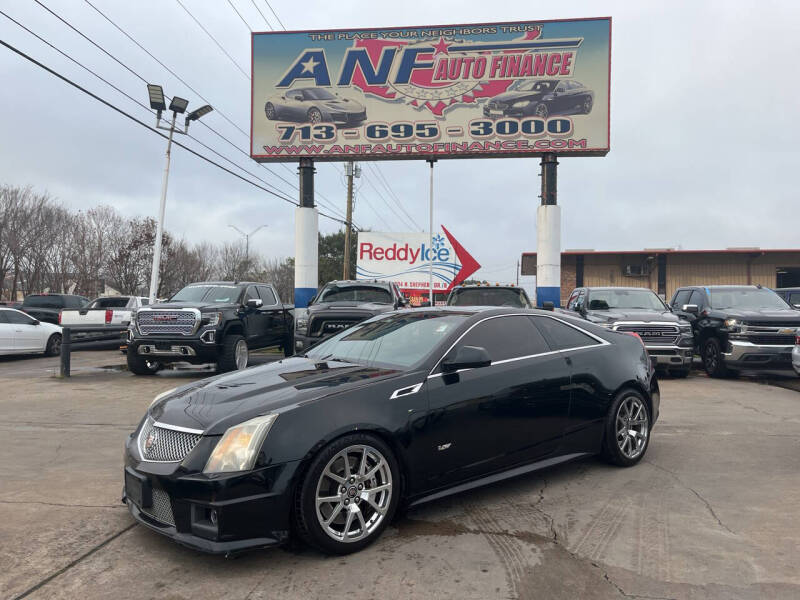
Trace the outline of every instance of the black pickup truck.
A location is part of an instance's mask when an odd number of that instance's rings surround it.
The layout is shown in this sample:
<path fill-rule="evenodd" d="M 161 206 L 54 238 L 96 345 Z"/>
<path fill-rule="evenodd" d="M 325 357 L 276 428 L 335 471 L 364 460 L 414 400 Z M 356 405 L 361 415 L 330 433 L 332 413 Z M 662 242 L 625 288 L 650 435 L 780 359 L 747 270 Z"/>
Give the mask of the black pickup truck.
<path fill-rule="evenodd" d="M 297 309 L 295 313 L 294 336 L 296 352 L 303 351 L 322 340 L 368 318 L 407 306 L 409 304 L 395 283 L 364 280 L 344 280 L 328 282 L 310 302 L 307 309 Z"/>
<path fill-rule="evenodd" d="M 788 369 L 792 367 L 791 357 L 796 333 L 800 327 L 800 311 L 793 308 L 773 291 L 761 286 L 689 286 L 678 288 L 670 302 L 674 311 L 692 323 L 696 343 L 706 371 L 712 377 L 734 376 L 739 369 Z"/>
<path fill-rule="evenodd" d="M 141 308 L 133 313 L 128 331 L 127 360 L 129 370 L 135 374 L 144 375 L 155 373 L 163 364 L 173 362 L 188 362 L 193 364 L 216 363 L 220 372 L 243 369 L 247 367 L 249 350 L 279 345 L 287 356 L 291 355 L 293 346 L 293 306 L 281 303 L 276 290 L 271 284 L 252 282 L 204 282 L 188 285 L 167 301 Z"/>
<path fill-rule="evenodd" d="M 82 296 L 66 294 L 30 294 L 24 298 L 23 302 L 20 309 L 36 319 L 53 324 L 58 324 L 58 316 L 62 309 L 79 309 L 84 307 L 88 304 L 89 300 Z"/>
<path fill-rule="evenodd" d="M 565 310 L 576 312 L 589 321 L 616 331 L 635 333 L 641 338 L 655 367 L 668 371 L 674 376 L 685 377 L 691 372 L 694 344 L 691 324 L 676 314 L 651 289 L 628 287 L 582 287 L 572 290 Z"/>

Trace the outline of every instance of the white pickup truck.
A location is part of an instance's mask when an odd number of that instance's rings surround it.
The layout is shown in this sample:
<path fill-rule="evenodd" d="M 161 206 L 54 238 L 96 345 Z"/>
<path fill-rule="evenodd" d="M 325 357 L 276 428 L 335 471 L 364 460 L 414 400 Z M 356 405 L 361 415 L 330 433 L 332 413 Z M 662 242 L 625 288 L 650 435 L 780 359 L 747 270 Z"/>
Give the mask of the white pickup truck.
<path fill-rule="evenodd" d="M 127 329 L 130 323 L 132 311 L 147 305 L 149 301 L 147 297 L 127 296 L 109 296 L 96 298 L 85 307 L 78 309 L 64 309 L 59 314 L 58 323 L 63 327 L 69 327 L 75 330 L 71 337 L 77 340 L 90 340 L 109 338 L 119 338 Z"/>

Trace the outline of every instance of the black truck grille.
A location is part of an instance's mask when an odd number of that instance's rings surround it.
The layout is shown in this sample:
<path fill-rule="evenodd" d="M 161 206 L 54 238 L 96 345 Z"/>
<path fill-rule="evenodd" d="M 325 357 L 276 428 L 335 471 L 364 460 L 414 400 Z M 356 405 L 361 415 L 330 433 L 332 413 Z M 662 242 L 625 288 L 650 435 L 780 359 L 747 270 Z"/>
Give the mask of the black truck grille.
<path fill-rule="evenodd" d="M 313 320 L 309 327 L 310 334 L 314 336 L 325 336 L 332 335 L 344 330 L 361 321 L 366 317 L 361 318 L 326 318 Z"/>

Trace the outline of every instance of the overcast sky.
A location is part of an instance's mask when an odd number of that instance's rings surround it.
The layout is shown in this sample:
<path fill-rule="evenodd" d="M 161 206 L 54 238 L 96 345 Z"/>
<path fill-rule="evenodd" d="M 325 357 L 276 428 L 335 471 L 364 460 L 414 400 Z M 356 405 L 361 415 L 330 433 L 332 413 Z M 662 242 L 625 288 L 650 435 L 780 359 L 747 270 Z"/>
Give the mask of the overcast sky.
<path fill-rule="evenodd" d="M 775 2 L 573 2 L 404 0 L 400 2 L 270 0 L 287 29 L 352 28 L 612 16 L 611 150 L 605 158 L 563 158 L 559 167 L 559 203 L 562 207 L 563 248 L 636 249 L 647 247 L 718 248 L 735 246 L 800 247 L 798 199 L 800 83 L 797 64 L 800 5 L 793 1 Z M 47 191 L 75 210 L 108 203 L 127 215 L 156 216 L 166 142 L 8 51 L 0 47 L 0 182 Z M 539 190 L 538 159 L 441 160 L 436 167 L 435 224 L 444 224 L 484 267 L 477 275 L 495 281 L 513 281 L 520 252 L 536 250 L 535 224 Z M 90 0 L 217 108 L 206 121 L 247 154 L 249 139 L 221 116 L 220 111 L 248 132 L 250 114 L 249 81 L 174 0 Z M 248 185 L 176 147 L 172 157 L 166 227 L 191 242 L 233 240 L 238 236 L 227 224 L 247 230 L 268 224 L 250 243 L 267 257 L 294 255 L 294 207 Z M 82 0 L 40 0 L 149 81 L 163 84 L 166 93 L 190 99 L 190 109 L 204 102 L 122 35 Z M 2 10 L 146 104 L 145 84 L 32 1 L 1 2 Z M 152 116 L 0 15 L 0 38 L 150 123 Z M 181 0 L 245 71 L 250 72 L 250 32 L 226 0 Z M 379 167 L 418 225 L 428 225 L 428 165 L 421 161 L 381 162 Z M 389 198 L 372 167 L 365 165 L 353 217 L 357 225 L 375 230 L 408 230 L 380 197 Z M 298 193 L 274 174 L 295 183 L 294 166 L 269 165 L 269 172 L 200 125 L 191 127 L 197 138 L 295 198 Z M 342 212 L 346 196 L 339 165 L 318 164 L 317 189 Z M 257 7 L 278 27 L 264 0 L 232 0 L 253 30 L 267 29 Z M 338 230 L 339 223 L 320 219 L 322 233 Z"/>

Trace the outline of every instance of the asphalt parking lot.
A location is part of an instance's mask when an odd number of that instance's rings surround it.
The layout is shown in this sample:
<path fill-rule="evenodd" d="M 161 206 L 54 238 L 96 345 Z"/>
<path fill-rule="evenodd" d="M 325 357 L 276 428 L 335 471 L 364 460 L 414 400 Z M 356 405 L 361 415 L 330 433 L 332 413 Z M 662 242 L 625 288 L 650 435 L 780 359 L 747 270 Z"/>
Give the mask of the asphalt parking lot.
<path fill-rule="evenodd" d="M 800 396 L 791 377 L 769 386 L 752 379 L 712 380 L 696 371 L 688 380 L 662 380 L 662 412 L 644 462 L 631 469 L 616 469 L 591 458 L 430 504 L 412 511 L 392 525 L 378 542 L 360 554 L 331 558 L 309 550 L 274 549 L 247 554 L 231 560 L 185 549 L 134 523 L 120 502 L 123 442 L 156 393 L 211 373 L 201 369 L 163 372 L 152 378 L 135 378 L 124 370 L 124 355 L 108 350 L 73 354 L 73 378 L 57 379 L 58 359 L 0 359 L 0 597 L 5 598 L 285 598 L 601 598 L 800 598 Z M 269 362 L 270 355 L 260 355 L 253 362 Z"/>

